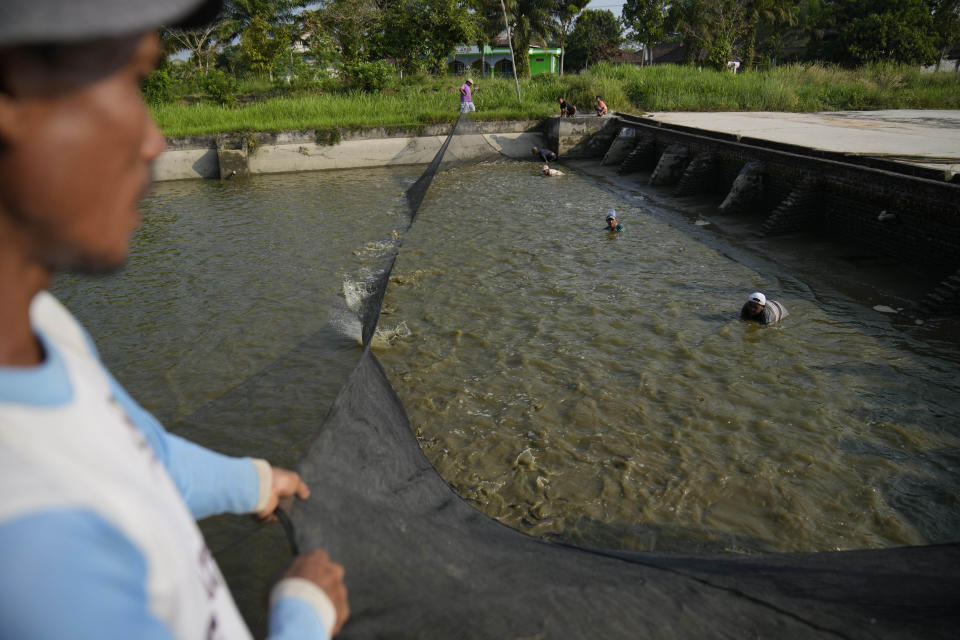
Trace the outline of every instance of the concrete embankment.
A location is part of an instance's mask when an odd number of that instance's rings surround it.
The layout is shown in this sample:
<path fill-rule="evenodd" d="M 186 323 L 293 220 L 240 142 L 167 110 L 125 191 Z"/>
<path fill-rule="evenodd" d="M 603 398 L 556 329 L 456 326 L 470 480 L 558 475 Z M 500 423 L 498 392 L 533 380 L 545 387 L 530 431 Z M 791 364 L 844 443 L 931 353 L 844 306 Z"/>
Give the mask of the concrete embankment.
<path fill-rule="evenodd" d="M 256 174 L 427 164 L 432 160 L 449 133 L 451 124 L 442 124 L 411 128 L 375 128 L 354 131 L 337 129 L 289 131 L 271 133 L 253 132 L 167 138 L 167 149 L 154 165 L 155 180 L 161 181 L 198 178 L 220 178 Z M 616 118 L 589 118 L 567 119 L 552 118 L 544 121 L 476 121 L 478 134 L 463 135 L 458 141 L 458 153 L 469 155 L 473 151 L 479 159 L 490 153 L 491 149 L 509 158 L 530 159 L 530 148 L 544 146 L 556 150 L 566 157 L 597 157 L 603 155 L 618 130 Z"/>

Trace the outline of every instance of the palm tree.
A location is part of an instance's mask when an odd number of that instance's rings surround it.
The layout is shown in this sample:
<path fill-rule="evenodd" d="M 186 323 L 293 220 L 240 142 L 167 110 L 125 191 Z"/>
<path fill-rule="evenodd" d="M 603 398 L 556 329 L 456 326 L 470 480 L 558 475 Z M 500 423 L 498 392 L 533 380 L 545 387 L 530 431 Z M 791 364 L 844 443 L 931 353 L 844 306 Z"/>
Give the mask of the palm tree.
<path fill-rule="evenodd" d="M 561 49 L 559 75 L 563 75 L 564 71 L 564 67 L 566 43 L 566 39 L 573 27 L 573 24 L 581 13 L 583 6 L 590 0 L 560 0 L 556 15 L 559 25 L 557 32 Z"/>
<path fill-rule="evenodd" d="M 499 0 L 473 0 L 472 5 L 477 25 L 477 44 L 481 54 L 480 65 L 481 75 L 486 66 L 485 57 L 485 45 L 493 42 L 498 35 L 503 29 L 503 18 Z"/>
<path fill-rule="evenodd" d="M 509 0 L 506 4 L 511 26 L 511 39 L 516 56 L 516 66 L 518 76 L 529 77 L 530 73 L 528 53 L 531 41 L 535 38 L 539 38 L 547 42 L 557 34 L 558 26 L 554 18 L 558 11 L 560 0 Z"/>
<path fill-rule="evenodd" d="M 747 0 L 743 5 L 745 13 L 747 31 L 745 35 L 743 49 L 743 63 L 744 69 L 751 69 L 754 65 L 758 36 L 763 26 L 767 25 L 775 28 L 780 26 L 789 27 L 795 25 L 794 14 L 797 4 L 789 0 Z"/>

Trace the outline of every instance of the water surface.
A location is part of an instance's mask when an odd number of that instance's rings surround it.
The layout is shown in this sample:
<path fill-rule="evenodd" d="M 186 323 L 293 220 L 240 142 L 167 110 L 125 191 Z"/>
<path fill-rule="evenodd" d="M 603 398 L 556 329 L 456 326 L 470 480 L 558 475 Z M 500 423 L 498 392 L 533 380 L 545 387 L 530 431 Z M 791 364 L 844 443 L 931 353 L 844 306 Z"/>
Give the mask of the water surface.
<path fill-rule="evenodd" d="M 595 545 L 640 549 L 823 550 L 956 541 L 960 532 L 958 428 L 960 412 L 957 361 L 888 323 L 850 313 L 848 301 L 818 290 L 816 283 L 779 275 L 732 251 L 719 251 L 653 211 L 572 173 L 561 179 L 546 179 L 529 163 L 502 163 L 440 173 L 403 245 L 388 289 L 376 352 L 398 390 L 425 453 L 455 490 L 487 513 L 522 531 Z M 352 312 L 367 278 L 407 225 L 403 193 L 422 168 L 395 168 L 160 184 L 147 200 L 129 266 L 112 279 L 62 277 L 54 291 L 86 325 L 115 376 L 172 431 L 229 454 L 264 456 L 276 464 L 294 466 L 359 354 L 359 327 Z M 259 527 L 245 518 L 223 517 L 205 521 L 204 530 L 248 622 L 262 631 L 264 593 L 289 556 L 279 527 Z M 792 314 L 781 326 L 762 328 L 735 318 L 745 294 L 758 288 L 784 303 Z M 603 212 L 615 206 L 627 230 L 613 237 L 603 230 Z"/>
<path fill-rule="evenodd" d="M 682 230 L 575 175 L 550 180 L 521 164 L 465 168 L 439 175 L 400 254 L 385 302 L 386 321 L 404 321 L 412 336 L 378 355 L 390 373 L 428 457 L 460 494 L 492 516 L 529 533 L 589 543 L 643 549 L 824 550 L 879 547 L 956 540 L 958 530 L 957 472 L 960 395 L 955 361 L 918 348 L 891 326 L 859 319 L 820 300 L 815 283 L 777 278 L 713 249 Z M 762 290 L 786 305 L 792 315 L 779 326 L 761 327 L 736 318 L 744 298 L 752 290 Z M 618 235 L 603 231 L 603 216 L 613 206 L 627 230 Z"/>

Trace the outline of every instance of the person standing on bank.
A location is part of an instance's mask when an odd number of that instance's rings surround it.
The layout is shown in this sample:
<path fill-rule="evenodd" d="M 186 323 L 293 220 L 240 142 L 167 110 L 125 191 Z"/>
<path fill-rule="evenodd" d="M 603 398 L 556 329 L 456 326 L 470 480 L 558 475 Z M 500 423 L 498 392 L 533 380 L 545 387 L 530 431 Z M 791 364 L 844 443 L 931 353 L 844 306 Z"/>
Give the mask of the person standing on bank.
<path fill-rule="evenodd" d="M 310 496 L 299 475 L 258 459 L 226 457 L 169 433 L 123 389 L 102 364 L 87 331 L 47 289 L 57 272 L 109 273 L 124 264 L 139 217 L 138 202 L 149 186 L 151 166 L 166 144 L 142 100 L 140 85 L 162 55 L 157 30 L 160 24 L 195 27 L 213 20 L 221 8 L 222 0 L 4 0 L 0 25 L 0 487 L 0 634 L 5 638 L 245 639 L 251 637 L 195 520 L 219 513 L 250 513 L 269 521 L 280 498 Z M 349 614 L 343 569 L 319 550 L 295 558 L 271 593 L 269 637 L 325 639 L 338 632 Z"/>
<path fill-rule="evenodd" d="M 476 110 L 472 100 L 472 87 L 473 83 L 472 78 L 468 77 L 459 89 L 460 97 L 460 113 L 477 111 Z"/>
<path fill-rule="evenodd" d="M 605 230 L 618 233 L 623 231 L 624 229 L 623 225 L 619 223 L 616 211 L 613 209 L 609 209 L 606 215 L 606 225 Z"/>
<path fill-rule="evenodd" d="M 778 322 L 787 316 L 788 312 L 782 304 L 773 300 L 768 300 L 764 294 L 760 292 L 753 292 L 749 297 L 741 309 L 740 318 L 764 325 L 768 325 Z"/>

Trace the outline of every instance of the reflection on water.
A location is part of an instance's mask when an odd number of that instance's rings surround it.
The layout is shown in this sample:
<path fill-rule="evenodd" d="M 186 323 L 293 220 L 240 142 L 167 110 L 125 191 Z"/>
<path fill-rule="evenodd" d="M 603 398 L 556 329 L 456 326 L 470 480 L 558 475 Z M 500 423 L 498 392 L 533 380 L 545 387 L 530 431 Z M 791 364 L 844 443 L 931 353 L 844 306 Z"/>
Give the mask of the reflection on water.
<path fill-rule="evenodd" d="M 447 481 L 484 511 L 521 530 L 600 545 L 663 549 L 834 549 L 956 540 L 960 530 L 957 365 L 925 352 L 888 326 L 868 325 L 836 309 L 813 289 L 750 269 L 574 175 L 544 180 L 534 164 L 501 164 L 440 173 L 402 249 L 384 305 L 377 351 L 404 402 L 425 451 Z M 364 280 L 406 225 L 402 191 L 420 175 L 419 167 L 160 184 L 148 200 L 129 266 L 114 279 L 61 278 L 54 289 L 88 328 L 116 377 L 173 431 L 229 454 L 263 456 L 280 465 L 294 465 L 359 353 L 355 308 L 365 287 Z M 255 630 L 263 629 L 263 593 L 289 555 L 278 527 L 258 528 L 246 519 L 218 518 L 203 526 L 244 614 Z M 744 295 L 759 288 L 785 303 L 792 313 L 782 327 L 760 328 L 735 319 Z M 603 231 L 605 211 L 616 207 L 626 230 L 615 237 Z"/>
<path fill-rule="evenodd" d="M 815 301 L 815 292 L 753 270 L 575 176 L 548 182 L 521 164 L 458 170 L 440 175 L 403 247 L 386 300 L 390 321 L 405 321 L 412 336 L 378 355 L 390 373 L 428 457 L 457 491 L 489 514 L 520 530 L 594 544 L 667 549 L 819 550 L 893 546 L 958 539 L 959 525 L 957 457 L 960 399 L 955 364 L 898 347 L 900 337 L 834 315 Z M 763 328 L 736 319 L 745 294 L 762 289 L 786 304 L 792 314 L 782 326 Z M 602 230 L 605 211 L 616 207 L 627 230 L 614 237 Z"/>

